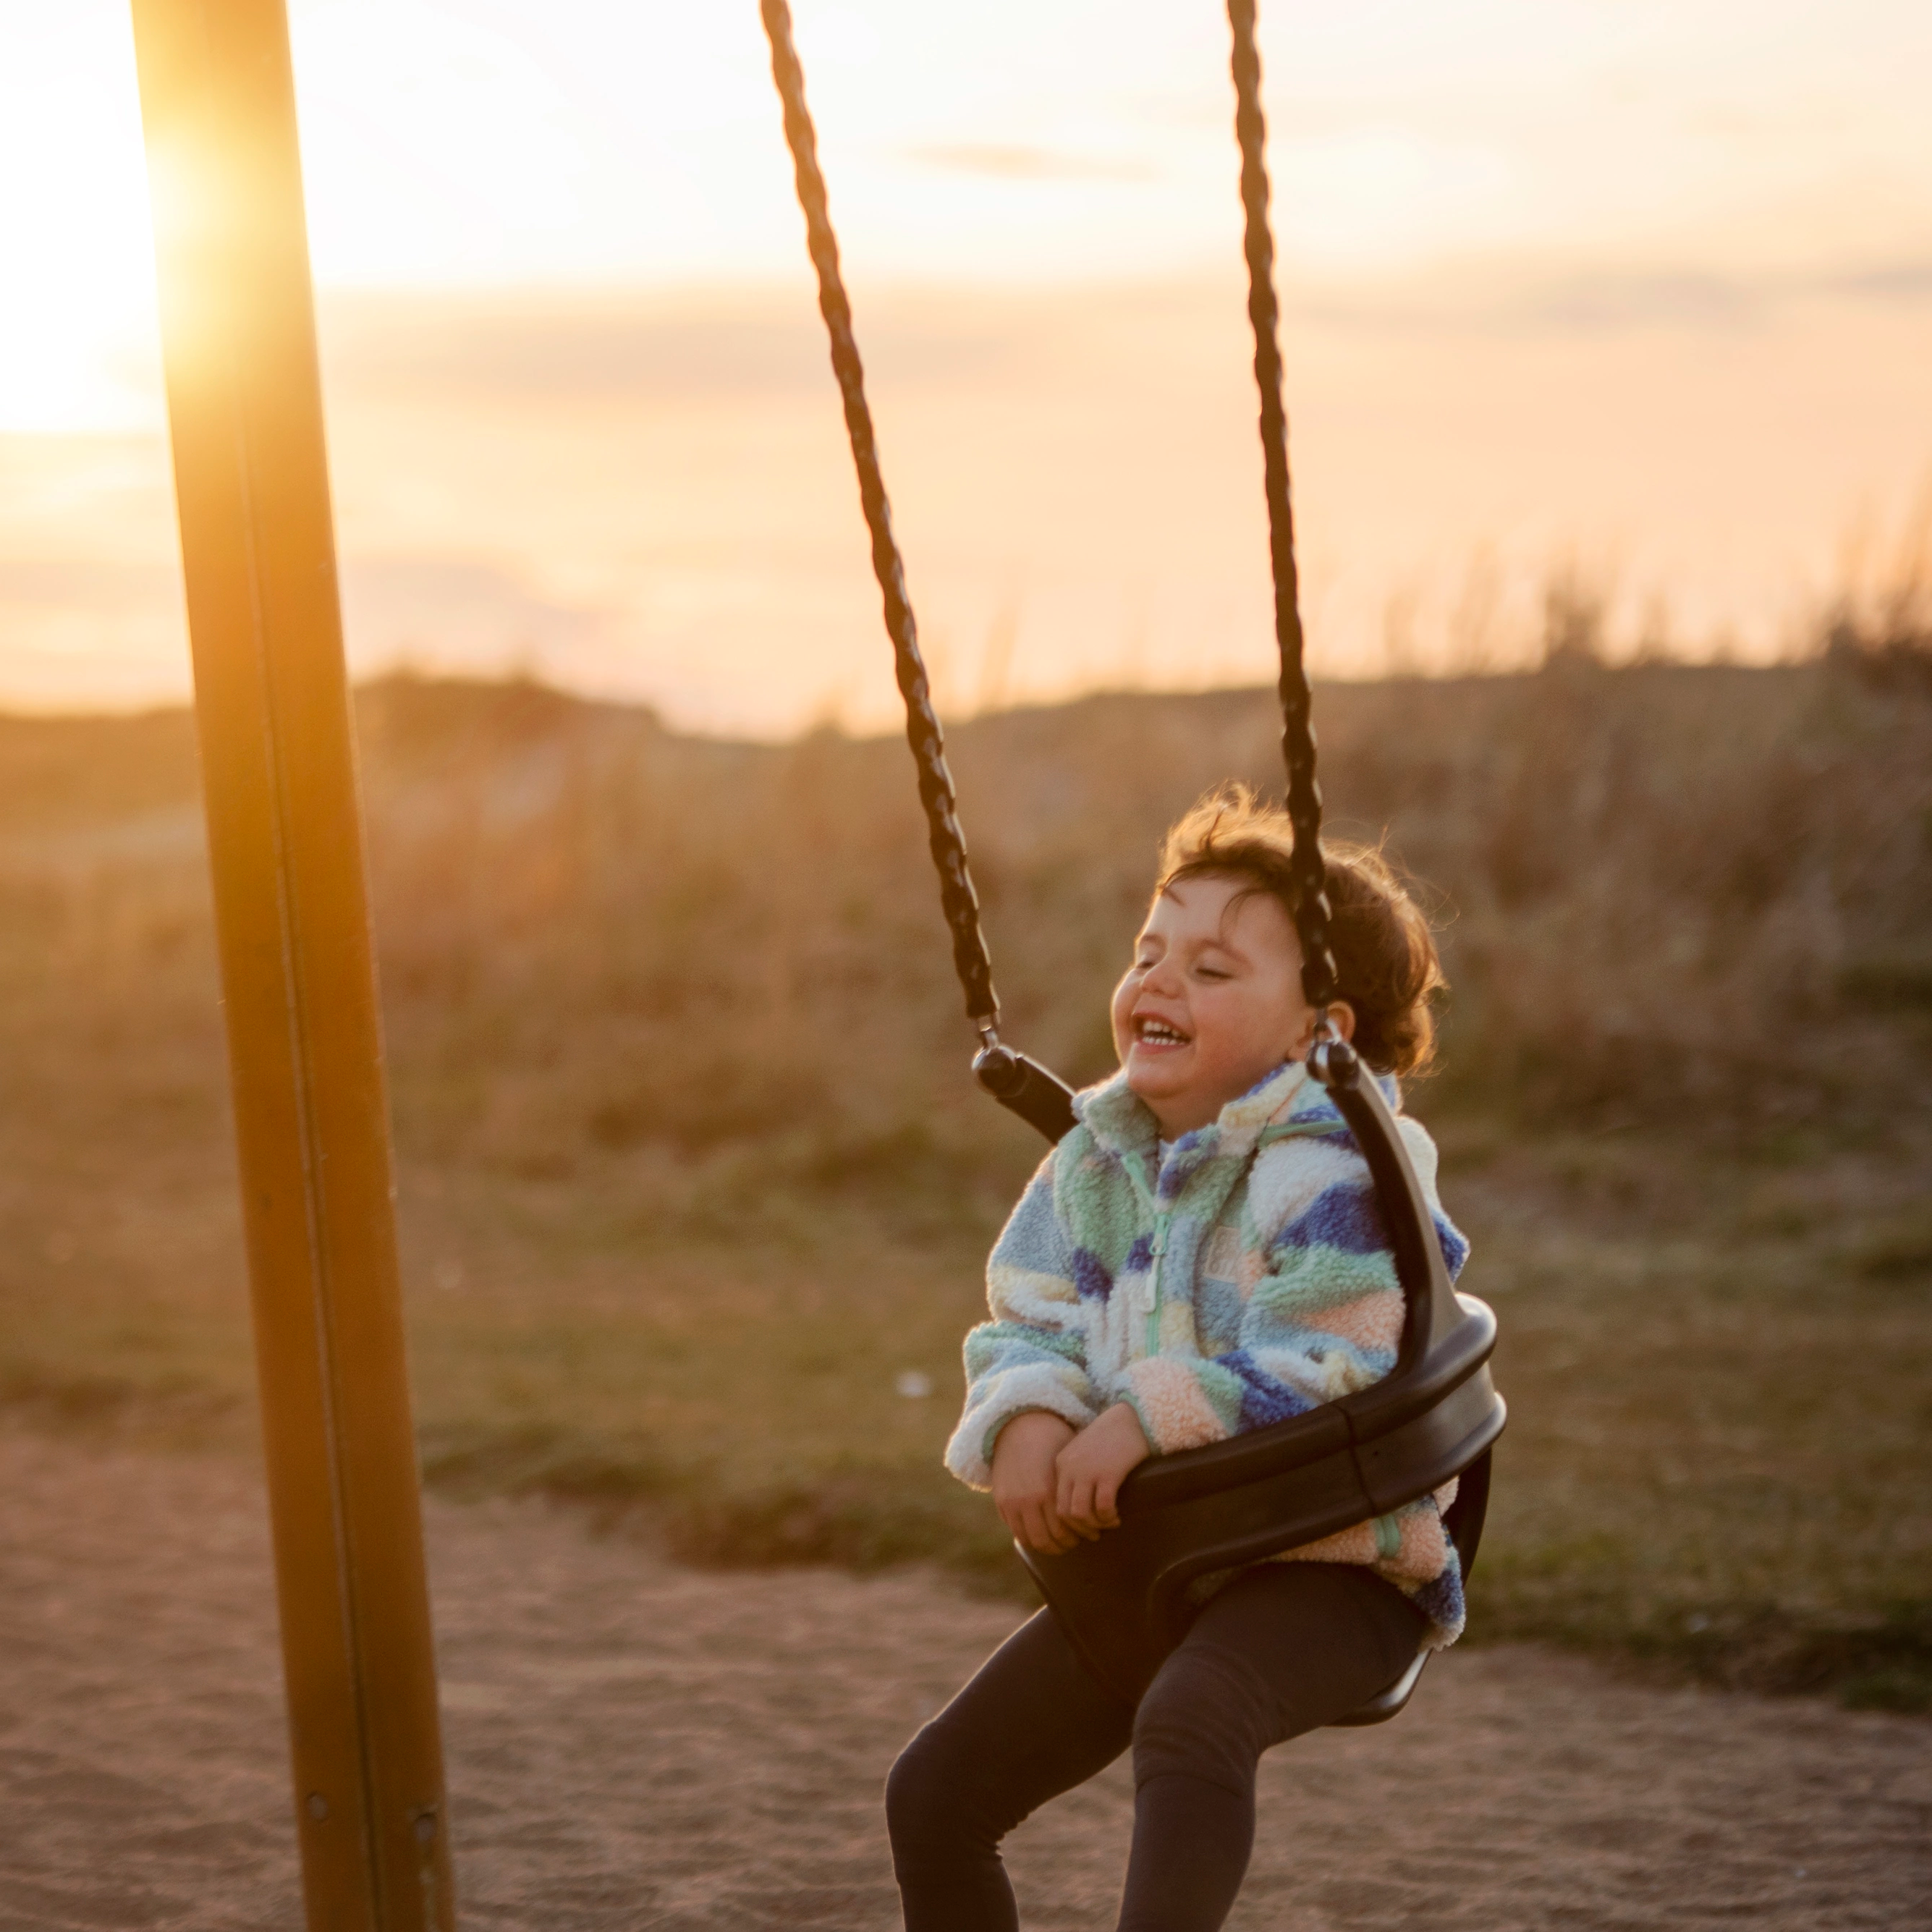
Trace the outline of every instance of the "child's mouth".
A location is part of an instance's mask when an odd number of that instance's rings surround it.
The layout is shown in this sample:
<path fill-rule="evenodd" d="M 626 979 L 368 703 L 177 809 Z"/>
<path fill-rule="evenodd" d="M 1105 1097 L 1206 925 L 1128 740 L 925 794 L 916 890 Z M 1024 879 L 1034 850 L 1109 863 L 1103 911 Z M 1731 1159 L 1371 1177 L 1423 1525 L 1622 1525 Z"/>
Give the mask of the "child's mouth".
<path fill-rule="evenodd" d="M 1163 1021 L 1142 1016 L 1136 1022 L 1136 1038 L 1137 1044 L 1160 1048 L 1178 1048 L 1190 1043 L 1189 1036 Z"/>

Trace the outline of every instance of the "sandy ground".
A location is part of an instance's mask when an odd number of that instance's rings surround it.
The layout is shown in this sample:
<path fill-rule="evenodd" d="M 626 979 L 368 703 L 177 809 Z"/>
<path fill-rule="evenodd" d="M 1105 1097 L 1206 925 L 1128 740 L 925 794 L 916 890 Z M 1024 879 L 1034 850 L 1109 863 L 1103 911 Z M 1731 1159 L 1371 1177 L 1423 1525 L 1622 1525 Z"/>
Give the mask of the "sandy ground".
<path fill-rule="evenodd" d="M 539 1506 L 433 1507 L 430 1520 L 463 1920 L 474 1928 L 886 1928 L 897 1924 L 878 1792 L 896 1747 L 1012 1624 L 1011 1607 L 968 1601 L 922 1574 L 863 1581 L 826 1572 L 697 1574 Z M 1265 1762 L 1261 1840 L 1235 1924 L 1246 1928 L 1907 1927 L 1932 1922 L 1932 1724 L 1634 1683 L 1584 1663 L 1524 1649 L 1490 1649 L 1442 1660 L 1396 1725 L 1300 1740 Z M 295 1928 L 298 1923 L 262 1504 L 247 1467 L 210 1458 L 140 1456 L 18 1436 L 0 1442 L 0 1928 Z M 1012 1858 L 1029 1928 L 1108 1927 L 1124 1858 L 1130 1788 L 1120 1767 L 1030 1824 Z"/>

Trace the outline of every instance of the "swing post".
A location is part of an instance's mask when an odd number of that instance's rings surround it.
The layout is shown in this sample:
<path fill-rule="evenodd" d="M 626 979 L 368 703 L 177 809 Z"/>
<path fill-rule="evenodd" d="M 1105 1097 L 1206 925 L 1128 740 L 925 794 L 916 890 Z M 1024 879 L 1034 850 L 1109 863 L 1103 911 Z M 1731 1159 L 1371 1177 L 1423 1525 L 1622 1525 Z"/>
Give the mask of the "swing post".
<path fill-rule="evenodd" d="M 454 1923 L 433 1645 L 404 1346 L 384 1070 L 326 461 L 284 0 L 132 0 L 157 245 L 166 374 L 259 1372 L 305 1905 L 314 1932 L 450 1932 Z"/>

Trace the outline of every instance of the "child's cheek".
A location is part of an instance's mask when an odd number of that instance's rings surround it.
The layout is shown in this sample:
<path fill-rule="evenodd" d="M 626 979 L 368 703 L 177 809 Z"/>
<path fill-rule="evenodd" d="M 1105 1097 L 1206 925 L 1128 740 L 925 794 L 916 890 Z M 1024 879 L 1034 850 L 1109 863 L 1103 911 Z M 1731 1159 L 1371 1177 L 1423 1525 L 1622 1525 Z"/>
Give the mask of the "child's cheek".
<path fill-rule="evenodd" d="M 1117 988 L 1110 1009 L 1111 1029 L 1118 1058 L 1123 1066 L 1126 1063 L 1131 1048 L 1130 1014 L 1136 991 L 1135 983 L 1131 976 L 1123 980 Z"/>

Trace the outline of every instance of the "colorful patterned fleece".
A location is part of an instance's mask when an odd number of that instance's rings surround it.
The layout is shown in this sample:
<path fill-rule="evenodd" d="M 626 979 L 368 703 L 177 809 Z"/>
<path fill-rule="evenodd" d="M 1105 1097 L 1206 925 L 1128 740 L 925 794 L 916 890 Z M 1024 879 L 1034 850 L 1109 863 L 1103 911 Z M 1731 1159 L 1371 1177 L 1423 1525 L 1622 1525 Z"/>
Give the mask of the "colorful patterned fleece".
<path fill-rule="evenodd" d="M 1131 1403 L 1156 1455 L 1191 1448 L 1282 1420 L 1376 1382 L 1394 1369 L 1405 1307 L 1368 1169 L 1334 1103 L 1299 1062 L 1288 1064 L 1161 1154 L 1156 1118 L 1119 1075 L 1076 1098 L 1077 1124 L 1041 1166 L 994 1246 L 988 1268 L 991 1320 L 966 1339 L 967 1406 L 946 1453 L 948 1468 L 970 1487 L 990 1487 L 992 1452 L 1000 1429 L 1022 1412 L 1045 1409 L 1081 1428 L 1116 1401 Z M 1465 1618 L 1460 1566 L 1440 1516 L 1454 1497 L 1454 1484 L 1401 1510 L 1291 1551 L 1278 1559 L 1366 1564 L 1399 1586 L 1430 1619 L 1430 1648 L 1453 1642 Z M 1451 1276 L 1460 1271 L 1468 1246 L 1437 1204 L 1435 1145 L 1418 1124 L 1400 1116 L 1400 1128 L 1430 1204 Z M 1400 1105 L 1395 1082 L 1381 1082 L 1392 1108 Z"/>

